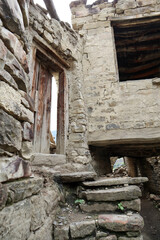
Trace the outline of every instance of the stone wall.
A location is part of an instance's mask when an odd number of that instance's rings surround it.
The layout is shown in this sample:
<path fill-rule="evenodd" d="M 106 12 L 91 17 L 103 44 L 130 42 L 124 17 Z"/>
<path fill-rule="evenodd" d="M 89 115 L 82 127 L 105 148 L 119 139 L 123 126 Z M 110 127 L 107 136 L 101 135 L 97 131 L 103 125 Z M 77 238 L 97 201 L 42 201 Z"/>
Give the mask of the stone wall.
<path fill-rule="evenodd" d="M 142 138 L 151 141 L 155 138 L 158 142 L 160 124 L 158 116 L 159 110 L 159 86 L 154 84 L 153 83 L 152 79 L 132 81 L 119 82 L 115 44 L 113 30 L 111 23 L 114 20 L 141 18 L 148 16 L 154 16 L 159 14 L 159 1 L 154 0 L 144 1 L 137 1 L 133 0 L 123 1 L 119 0 L 109 4 L 107 1 L 97 1 L 91 5 L 86 5 L 86 1 L 80 1 L 72 2 L 70 6 L 72 13 L 72 21 L 74 29 L 84 38 L 83 59 L 84 89 L 85 103 L 87 108 L 88 124 L 88 140 L 90 145 L 100 143 L 109 144 L 111 139 L 117 143 L 121 143 L 122 140 L 137 140 Z"/>
<path fill-rule="evenodd" d="M 53 172 L 50 177 L 45 177 L 42 169 L 36 178 L 31 168 L 31 164 L 30 160 L 33 153 L 33 134 L 35 103 L 31 97 L 32 85 L 36 53 L 37 49 L 45 54 L 44 64 L 47 58 L 49 64 L 52 62 L 54 66 L 58 66 L 58 71 L 64 71 L 66 81 L 65 84 L 65 100 L 64 151 L 67 156 L 67 162 L 70 162 L 69 171 L 73 166 L 74 171 L 88 165 L 89 154 L 86 137 L 86 120 L 85 107 L 83 101 L 83 92 L 81 86 L 83 78 L 81 64 L 82 40 L 80 36 L 73 31 L 67 23 L 59 22 L 54 19 L 48 18 L 44 10 L 29 1 L 2 1 L 0 3 L 0 124 L 0 214 L 1 222 L 0 234 L 2 240 L 14 239 L 19 240 L 27 239 L 29 240 L 52 239 L 53 223 L 58 209 L 58 205 L 61 198 L 61 192 L 53 180 Z M 79 163 L 74 166 L 70 163 Z M 63 164 L 64 170 L 67 165 Z M 45 163 L 45 156 L 43 160 Z"/>
<path fill-rule="evenodd" d="M 159 188 L 160 180 L 160 157 L 158 156 L 156 157 L 148 158 L 143 160 L 142 165 L 142 172 L 143 176 L 147 176 L 149 180 L 147 187 L 150 193 L 160 194 L 160 186 Z"/>

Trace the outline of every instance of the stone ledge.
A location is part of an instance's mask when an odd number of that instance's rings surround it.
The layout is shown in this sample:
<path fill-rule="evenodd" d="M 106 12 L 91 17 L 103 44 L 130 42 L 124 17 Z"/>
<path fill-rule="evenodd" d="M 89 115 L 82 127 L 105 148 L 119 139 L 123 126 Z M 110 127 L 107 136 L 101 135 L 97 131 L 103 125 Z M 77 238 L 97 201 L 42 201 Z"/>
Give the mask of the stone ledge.
<path fill-rule="evenodd" d="M 55 154 L 47 154 L 37 153 L 32 155 L 31 160 L 33 166 L 51 166 L 53 167 L 58 165 L 62 165 L 66 163 L 66 157 L 65 155 Z"/>
<path fill-rule="evenodd" d="M 94 172 L 75 172 L 73 173 L 68 173 L 64 174 L 66 173 L 58 174 L 56 175 L 55 178 L 58 182 L 68 183 L 75 182 L 82 182 L 86 180 L 91 180 L 96 179 L 94 178 L 98 175 Z"/>
<path fill-rule="evenodd" d="M 106 178 L 91 182 L 85 182 L 84 181 L 83 186 L 88 187 L 92 187 L 109 186 L 119 185 L 128 184 L 133 185 L 143 183 L 148 181 L 148 178 L 146 177 L 138 177 L 134 178 L 128 177 L 122 177 L 124 178 L 118 177 L 120 178 Z"/>
<path fill-rule="evenodd" d="M 8 195 L 7 203 L 15 203 L 36 194 L 40 192 L 40 191 L 43 187 L 43 179 L 41 178 L 31 178 L 29 179 L 21 180 L 9 183 L 4 184 L 4 185 L 7 189 Z"/>
<path fill-rule="evenodd" d="M 95 203 L 87 202 L 87 204 L 80 204 L 79 206 L 82 211 L 89 213 L 105 212 L 113 212 L 119 210 L 118 204 L 119 202 L 107 202 Z M 130 210 L 139 212 L 141 209 L 141 203 L 140 199 L 134 199 L 136 200 L 126 201 L 122 201 L 120 202 L 122 206 L 123 206 L 124 210 Z"/>
<path fill-rule="evenodd" d="M 112 189 L 100 190 L 92 190 L 84 191 L 81 193 L 79 195 L 80 198 L 83 197 L 87 199 L 89 201 L 94 201 L 101 202 L 110 201 L 127 200 L 131 200 L 136 199 L 142 195 L 141 192 L 140 188 L 137 186 L 130 186 L 126 187 Z"/>
<path fill-rule="evenodd" d="M 97 131 L 88 134 L 88 144 L 94 146 L 105 146 L 109 145 L 130 143 L 134 144 L 145 143 L 159 143 L 160 141 L 160 129 L 158 126 L 157 128 L 153 128 L 135 129 L 126 129 L 128 130 L 123 129 L 119 129 L 104 131 Z"/>

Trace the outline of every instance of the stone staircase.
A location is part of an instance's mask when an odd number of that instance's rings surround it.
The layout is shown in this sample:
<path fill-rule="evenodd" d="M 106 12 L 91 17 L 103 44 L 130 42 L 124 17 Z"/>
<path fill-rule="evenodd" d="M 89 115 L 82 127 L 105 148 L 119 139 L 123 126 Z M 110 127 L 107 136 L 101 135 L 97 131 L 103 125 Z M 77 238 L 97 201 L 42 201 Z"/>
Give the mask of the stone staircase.
<path fill-rule="evenodd" d="M 54 179 L 63 186 L 65 198 L 64 202 L 61 205 L 61 209 L 54 223 L 54 240 L 127 240 L 142 240 L 143 238 L 141 231 L 144 225 L 143 219 L 139 214 L 141 207 L 141 200 L 140 202 L 141 192 L 139 185 L 149 180 L 146 178 L 132 178 L 128 177 L 118 178 L 99 178 L 101 179 L 90 181 L 96 177 L 92 175 L 88 176 L 89 182 L 87 179 L 87 172 L 85 173 L 71 173 L 61 174 Z M 78 174 L 79 178 L 76 178 Z"/>

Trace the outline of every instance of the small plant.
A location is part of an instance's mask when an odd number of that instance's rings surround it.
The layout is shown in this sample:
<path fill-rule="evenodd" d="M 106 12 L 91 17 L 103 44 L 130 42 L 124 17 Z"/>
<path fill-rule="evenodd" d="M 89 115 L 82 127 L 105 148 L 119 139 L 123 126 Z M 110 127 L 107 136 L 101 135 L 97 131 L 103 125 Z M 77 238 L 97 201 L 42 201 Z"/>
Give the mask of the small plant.
<path fill-rule="evenodd" d="M 124 207 L 123 207 L 122 203 L 118 203 L 118 209 L 121 209 L 119 210 L 124 211 Z"/>
<path fill-rule="evenodd" d="M 75 204 L 84 204 L 85 202 L 85 200 L 83 199 L 77 199 L 76 201 L 75 199 Z"/>

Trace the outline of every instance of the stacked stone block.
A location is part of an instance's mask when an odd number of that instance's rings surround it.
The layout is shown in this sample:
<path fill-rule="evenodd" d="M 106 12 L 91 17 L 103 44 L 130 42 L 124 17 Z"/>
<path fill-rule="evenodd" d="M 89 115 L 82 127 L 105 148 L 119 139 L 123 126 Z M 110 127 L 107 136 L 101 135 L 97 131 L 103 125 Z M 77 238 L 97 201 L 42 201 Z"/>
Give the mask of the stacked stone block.
<path fill-rule="evenodd" d="M 62 221 L 60 225 L 55 222 L 54 239 L 57 240 L 72 240 L 81 239 L 88 240 L 86 239 L 95 240 L 142 240 L 143 236 L 141 235 L 141 231 L 144 225 L 143 219 L 139 213 L 141 209 L 141 203 L 140 199 L 141 195 L 141 191 L 139 187 L 133 184 L 140 184 L 149 180 L 146 178 L 133 178 L 125 177 L 123 178 L 114 178 L 109 179 L 105 178 L 93 181 L 88 181 L 83 182 L 81 186 L 79 186 L 77 190 L 78 194 L 77 198 L 79 199 L 79 213 L 78 211 L 74 213 L 74 209 L 68 216 L 68 219 L 71 219 L 68 224 Z M 61 181 L 65 183 L 67 182 L 67 178 L 62 177 Z M 59 219 L 65 219 L 63 213 L 65 210 L 63 208 L 62 215 Z M 70 175 L 70 179 L 68 179 L 70 182 L 76 177 Z M 76 214 L 80 221 L 75 221 Z"/>

